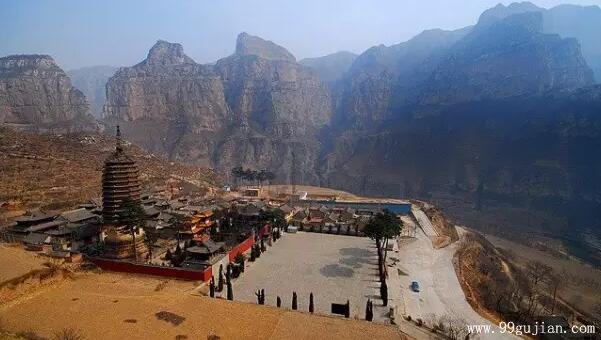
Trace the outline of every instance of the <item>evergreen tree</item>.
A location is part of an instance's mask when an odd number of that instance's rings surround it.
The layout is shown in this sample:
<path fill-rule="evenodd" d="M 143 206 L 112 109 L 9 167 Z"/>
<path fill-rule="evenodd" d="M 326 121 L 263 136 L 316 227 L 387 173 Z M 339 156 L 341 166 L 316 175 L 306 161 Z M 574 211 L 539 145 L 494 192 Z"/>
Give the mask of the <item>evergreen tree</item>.
<path fill-rule="evenodd" d="M 227 300 L 233 301 L 233 290 L 231 281 L 228 281 L 227 284 Z"/>
<path fill-rule="evenodd" d="M 219 269 L 218 287 L 218 291 L 221 292 L 223 291 L 224 282 L 223 273 L 223 268 L 221 263 Z"/>
<path fill-rule="evenodd" d="M 281 299 L 278 295 L 276 301 L 276 305 L 279 309 L 281 306 Z"/>
<path fill-rule="evenodd" d="M 215 285 L 214 278 L 212 275 L 210 282 L 210 287 L 209 285 L 210 291 L 210 297 L 213 298 L 215 297 Z"/>
<path fill-rule="evenodd" d="M 388 302 L 388 291 L 386 281 L 385 280 L 381 283 L 380 290 L 381 297 L 383 301 L 383 306 L 387 306 Z"/>
<path fill-rule="evenodd" d="M 293 292 L 292 301 L 292 308 L 293 310 L 297 310 L 297 296 L 296 292 Z"/>
<path fill-rule="evenodd" d="M 314 313 L 314 297 L 312 291 L 310 294 L 309 311 L 310 313 Z"/>

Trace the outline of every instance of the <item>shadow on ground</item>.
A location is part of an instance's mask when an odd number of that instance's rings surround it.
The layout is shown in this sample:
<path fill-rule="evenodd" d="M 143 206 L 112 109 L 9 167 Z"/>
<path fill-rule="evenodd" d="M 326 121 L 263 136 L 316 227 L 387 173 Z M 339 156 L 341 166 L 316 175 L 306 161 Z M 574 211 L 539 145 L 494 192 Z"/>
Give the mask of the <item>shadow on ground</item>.
<path fill-rule="evenodd" d="M 321 275 L 322 275 L 326 277 L 345 277 L 349 278 L 354 276 L 354 271 L 352 268 L 339 265 L 340 264 L 329 264 L 331 265 L 326 265 L 321 268 L 320 271 Z"/>

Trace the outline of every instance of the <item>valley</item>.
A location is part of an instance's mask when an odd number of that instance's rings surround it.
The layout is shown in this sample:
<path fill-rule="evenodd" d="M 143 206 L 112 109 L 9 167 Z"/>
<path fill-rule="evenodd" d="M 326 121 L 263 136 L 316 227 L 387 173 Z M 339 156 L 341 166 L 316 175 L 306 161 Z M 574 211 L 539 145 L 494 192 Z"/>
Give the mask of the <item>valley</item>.
<path fill-rule="evenodd" d="M 349 16 L 357 1 L 335 10 L 333 4 L 306 5 L 311 16 L 294 15 L 281 4 L 257 4 L 265 13 L 238 13 L 244 5 L 146 4 L 138 12 L 125 5 L 116 22 L 127 28 L 117 34 L 109 16 L 100 29 L 94 25 L 104 14 L 56 5 L 44 21 L 72 12 L 61 34 L 43 36 L 38 13 L 8 4 L 6 13 L 21 13 L 6 44 L 0 44 L 0 302 L 0 338 L 21 339 L 63 338 L 56 332 L 77 329 L 81 339 L 101 337 L 201 339 L 242 338 L 339 338 L 464 339 L 469 325 L 492 326 L 497 335 L 473 333 L 469 338 L 512 338 L 498 329 L 499 321 L 531 325 L 544 322 L 566 326 L 601 326 L 601 6 L 568 3 L 547 8 L 528 2 L 502 3 L 486 9 L 482 3 L 456 4 L 472 8 L 450 24 L 424 10 L 414 17 L 425 22 L 402 34 L 409 4 L 362 4 L 370 25 L 345 22 L 346 33 L 326 40 L 339 16 Z M 75 33 L 88 37 L 87 20 L 100 36 L 91 49 L 89 40 L 72 40 Z M 319 35 L 307 18 L 318 17 L 328 14 Z"/>

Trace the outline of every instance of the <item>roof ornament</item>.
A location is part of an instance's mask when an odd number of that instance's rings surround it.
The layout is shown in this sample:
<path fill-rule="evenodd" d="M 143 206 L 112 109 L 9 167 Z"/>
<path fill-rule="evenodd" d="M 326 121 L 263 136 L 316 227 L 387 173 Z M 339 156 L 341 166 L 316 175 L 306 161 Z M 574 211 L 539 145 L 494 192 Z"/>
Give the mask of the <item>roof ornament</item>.
<path fill-rule="evenodd" d="M 123 142 L 121 136 L 120 127 L 118 124 L 116 127 L 117 131 L 116 132 L 116 152 L 119 153 L 123 152 Z"/>

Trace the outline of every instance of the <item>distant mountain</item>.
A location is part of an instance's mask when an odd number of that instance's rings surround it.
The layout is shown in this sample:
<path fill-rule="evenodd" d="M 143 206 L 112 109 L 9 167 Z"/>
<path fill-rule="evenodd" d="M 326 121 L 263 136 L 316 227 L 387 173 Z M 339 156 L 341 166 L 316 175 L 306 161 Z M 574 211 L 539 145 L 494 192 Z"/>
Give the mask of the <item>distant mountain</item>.
<path fill-rule="evenodd" d="M 601 43 L 601 7 L 595 6 L 560 5 L 549 9 L 544 9 L 528 2 L 514 3 L 507 6 L 500 4 L 484 12 L 479 19 L 479 25 L 488 25 L 505 18 L 509 15 L 530 12 L 538 12 L 542 13 L 543 24 L 542 33 L 558 34 L 564 38 L 576 38 L 579 42 L 581 46 L 583 55 L 588 64 L 594 72 L 595 76 L 597 82 L 601 82 Z"/>
<path fill-rule="evenodd" d="M 90 108 L 93 115 L 98 119 L 102 118 L 103 108 L 106 98 L 106 84 L 109 78 L 115 73 L 118 68 L 111 66 L 92 66 L 68 71 L 66 72 L 71 79 L 73 86 L 83 92 L 90 104 Z"/>
<path fill-rule="evenodd" d="M 572 90 L 593 84 L 593 73 L 586 63 L 576 39 L 570 38 L 562 39 L 559 35 L 542 33 L 543 21 L 541 12 L 527 12 L 511 15 L 493 22 L 480 23 L 467 35 L 455 44 L 441 60 L 429 78 L 423 83 L 419 100 L 425 104 L 448 104 L 465 101 L 539 95 L 552 90 Z"/>
<path fill-rule="evenodd" d="M 310 69 L 295 62 L 295 58 L 285 49 L 261 38 L 242 33 L 238 36 L 235 54 L 220 60 L 215 65 L 200 65 L 185 55 L 182 45 L 160 41 L 152 47 L 146 60 L 132 67 L 121 69 L 108 80 L 106 114 L 108 124 L 121 124 L 134 142 L 169 158 L 217 168 L 227 173 L 234 166 L 272 169 L 282 182 L 293 176 L 297 181 L 318 182 L 314 163 L 319 151 L 316 133 L 329 122 L 332 109 L 330 96 L 326 87 Z M 293 167 L 297 169 L 295 173 L 290 172 Z"/>
<path fill-rule="evenodd" d="M 508 6 L 499 6 L 483 14 L 476 26 L 456 31 L 427 31 L 406 42 L 388 47 L 378 46 L 369 49 L 357 58 L 342 81 L 330 135 L 321 142 L 324 146 L 320 160 L 321 185 L 374 195 L 412 197 L 433 201 L 448 211 L 459 222 L 521 241 L 548 237 L 560 239 L 569 252 L 601 265 L 601 256 L 595 244 L 601 237 L 601 163 L 590 157 L 601 145 L 601 88 L 593 86 L 594 78 L 583 52 L 585 44 L 574 38 L 548 31 L 550 14 L 555 10 L 541 11 L 527 3 Z"/>
<path fill-rule="evenodd" d="M 425 31 L 406 42 L 387 47 L 383 45 L 376 46 L 369 49 L 356 58 L 346 75 L 337 100 L 340 104 L 337 110 L 339 114 L 335 118 L 336 124 L 353 125 L 364 127 L 386 120 L 395 111 L 394 107 L 416 98 L 418 86 L 428 77 L 436 66 L 441 57 L 445 55 L 449 48 L 471 31 L 472 27 L 467 27 L 462 29 L 451 31 L 437 29 Z"/>
<path fill-rule="evenodd" d="M 89 106 L 83 93 L 72 86 L 69 77 L 55 62 L 52 57 L 45 55 L 14 55 L 0 58 L 0 123 L 31 129 L 46 131 L 69 131 L 91 129 L 95 128 L 94 118 L 89 114 Z"/>
<path fill-rule="evenodd" d="M 345 51 L 341 51 L 320 57 L 312 58 L 306 58 L 299 61 L 299 63 L 315 70 L 322 80 L 327 83 L 333 83 L 339 80 L 347 71 L 355 60 L 357 55 L 353 53 Z"/>

